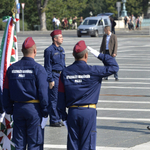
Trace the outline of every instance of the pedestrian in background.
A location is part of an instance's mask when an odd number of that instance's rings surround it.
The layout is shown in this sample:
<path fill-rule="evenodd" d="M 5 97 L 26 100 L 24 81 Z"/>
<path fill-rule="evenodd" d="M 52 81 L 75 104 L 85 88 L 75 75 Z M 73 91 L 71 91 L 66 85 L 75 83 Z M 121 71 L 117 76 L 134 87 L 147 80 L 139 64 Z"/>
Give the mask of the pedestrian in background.
<path fill-rule="evenodd" d="M 118 71 L 119 67 L 114 58 L 109 55 L 100 54 L 98 51 L 94 50 L 90 47 L 88 48 L 91 53 L 105 64 L 104 66 L 91 66 L 87 64 L 88 56 L 87 46 L 84 41 L 79 41 L 74 47 L 73 51 L 73 55 L 76 61 L 71 65 L 63 69 L 59 79 L 58 108 L 59 114 L 64 121 L 67 121 L 68 131 L 67 146 L 67 150 L 96 150 L 96 136 L 97 132 L 96 129 L 96 118 L 97 114 L 96 107 L 97 102 L 98 102 L 102 78 L 110 75 Z M 68 108 L 68 113 L 67 115 L 66 108 Z"/>
<path fill-rule="evenodd" d="M 67 29 L 68 27 L 68 23 L 67 16 L 64 20 L 64 29 Z"/>
<path fill-rule="evenodd" d="M 56 19 L 56 29 L 59 29 L 59 27 L 61 24 L 60 23 L 60 19 L 58 19 L 60 18 Z"/>
<path fill-rule="evenodd" d="M 57 105 L 58 91 L 58 87 L 59 77 L 61 72 L 65 67 L 65 53 L 64 49 L 60 46 L 63 42 L 62 30 L 55 30 L 49 35 L 52 37 L 52 41 L 53 41 L 52 45 L 45 49 L 44 54 L 44 65 L 45 69 L 47 72 L 48 76 L 47 80 L 49 84 L 49 102 L 48 111 L 50 118 L 49 123 L 50 121 L 50 126 L 57 127 L 61 127 L 63 124 L 60 119 L 57 110 Z"/>
<path fill-rule="evenodd" d="M 127 16 L 125 16 L 124 19 L 124 26 L 126 30 L 127 20 L 128 22 L 127 17 Z"/>
<path fill-rule="evenodd" d="M 139 19 L 139 15 L 136 20 L 136 27 L 137 31 L 139 28 L 140 20 Z"/>
<path fill-rule="evenodd" d="M 115 33 L 115 29 L 116 23 L 112 17 L 110 17 L 111 25 L 111 31 L 114 35 Z"/>
<path fill-rule="evenodd" d="M 80 21 L 80 25 L 83 21 L 83 17 L 81 15 L 80 19 L 79 23 Z"/>
<path fill-rule="evenodd" d="M 54 31 L 56 29 L 55 24 L 56 26 L 56 19 L 54 15 L 53 17 L 53 18 L 52 22 L 53 26 Z"/>
<path fill-rule="evenodd" d="M 114 58 L 116 58 L 117 54 L 118 43 L 117 42 L 117 38 L 115 34 L 111 33 L 110 28 L 110 26 L 105 26 L 104 30 L 105 32 L 105 34 L 104 34 L 100 48 L 100 53 L 107 54 L 113 57 Z M 114 77 L 116 81 L 120 80 L 118 78 L 118 74 L 119 73 L 115 72 Z M 104 80 L 108 80 L 108 77 L 105 77 Z"/>
<path fill-rule="evenodd" d="M 36 52 L 37 52 L 35 43 L 32 37 L 28 37 L 24 42 L 22 45 L 23 58 L 19 61 L 13 64 L 8 68 L 4 85 L 3 98 L 3 102 L 6 113 L 9 114 L 13 115 L 14 122 L 13 131 L 13 141 L 15 144 L 15 150 L 25 150 L 27 145 L 27 150 L 43 150 L 44 138 L 44 129 L 41 128 L 42 117 L 47 117 L 48 115 L 47 109 L 48 103 L 48 91 L 47 74 L 44 68 L 39 64 L 34 61 L 34 57 L 36 56 Z"/>
<path fill-rule="evenodd" d="M 73 19 L 72 29 L 75 29 L 73 28 L 77 29 L 77 18 L 76 15 Z"/>
<path fill-rule="evenodd" d="M 69 22 L 69 29 L 73 28 L 72 27 L 72 17 L 70 17 Z"/>
<path fill-rule="evenodd" d="M 143 21 L 143 17 L 141 15 L 139 18 L 139 23 L 140 29 L 141 31 L 141 25 Z"/>

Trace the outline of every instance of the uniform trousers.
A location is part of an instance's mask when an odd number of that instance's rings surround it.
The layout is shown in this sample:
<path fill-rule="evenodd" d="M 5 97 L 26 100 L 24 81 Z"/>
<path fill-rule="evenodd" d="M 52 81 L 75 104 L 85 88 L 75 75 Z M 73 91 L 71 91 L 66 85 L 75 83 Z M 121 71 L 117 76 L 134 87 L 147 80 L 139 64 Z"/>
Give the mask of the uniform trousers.
<path fill-rule="evenodd" d="M 114 74 L 114 78 L 117 79 L 118 79 L 118 73 L 117 72 Z M 105 54 L 109 54 L 110 56 L 109 51 L 110 50 L 107 50 L 106 49 Z M 116 59 L 116 57 L 113 58 Z M 107 76 L 106 79 L 108 78 Z"/>
<path fill-rule="evenodd" d="M 38 103 L 16 103 L 14 104 L 13 115 L 14 122 L 13 133 L 13 141 L 15 144 L 15 149 L 18 150 L 26 150 L 26 145 L 28 150 L 43 150 L 44 138 L 44 129 L 41 128 L 41 122 L 42 118 L 40 104 Z"/>
<path fill-rule="evenodd" d="M 55 84 L 53 88 L 48 90 L 49 94 L 49 102 L 48 111 L 50 118 L 50 124 L 52 124 L 57 123 L 61 121 L 58 114 L 57 107 L 58 92 L 59 77 L 61 75 L 58 73 L 53 72 L 53 77 Z"/>
<path fill-rule="evenodd" d="M 77 107 L 72 107 L 74 108 L 69 108 L 67 120 L 68 130 L 68 137 L 67 146 L 67 150 L 96 150 L 96 118 L 97 112 L 95 108 L 91 108 Z"/>

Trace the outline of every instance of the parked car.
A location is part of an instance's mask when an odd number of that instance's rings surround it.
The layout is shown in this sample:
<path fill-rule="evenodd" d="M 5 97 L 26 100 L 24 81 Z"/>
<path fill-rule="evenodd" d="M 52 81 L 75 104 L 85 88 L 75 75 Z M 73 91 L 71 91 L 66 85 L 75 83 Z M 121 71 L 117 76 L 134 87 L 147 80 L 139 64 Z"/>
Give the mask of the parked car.
<path fill-rule="evenodd" d="M 78 25 L 77 32 L 77 36 L 80 37 L 83 35 L 90 35 L 92 37 L 98 37 L 99 35 L 103 35 L 104 33 L 104 27 L 106 26 L 110 26 L 111 28 L 111 23 L 109 17 L 110 16 L 98 16 L 96 17 L 89 17 L 85 18 L 81 25 L 79 27 Z"/>
<path fill-rule="evenodd" d="M 100 14 L 96 15 L 98 16 L 112 16 L 114 14 L 112 13 L 102 13 Z"/>

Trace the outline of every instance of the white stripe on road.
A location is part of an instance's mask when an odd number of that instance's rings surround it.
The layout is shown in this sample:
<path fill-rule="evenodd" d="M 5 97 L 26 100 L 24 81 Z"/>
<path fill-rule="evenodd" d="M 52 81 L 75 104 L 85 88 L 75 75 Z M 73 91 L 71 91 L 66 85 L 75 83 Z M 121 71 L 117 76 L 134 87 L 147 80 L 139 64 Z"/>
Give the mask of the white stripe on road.
<path fill-rule="evenodd" d="M 150 142 L 148 142 L 146 143 L 140 144 L 130 148 L 120 147 L 105 147 L 103 146 L 104 147 L 100 146 L 96 146 L 96 150 L 149 150 L 150 148 Z M 58 150 L 59 149 L 65 149 L 68 147 L 65 145 L 58 145 L 44 144 L 44 149 L 46 149 L 53 148 Z"/>
<path fill-rule="evenodd" d="M 145 117 L 145 119 L 141 118 L 126 118 L 112 117 L 97 117 L 97 119 L 102 120 L 109 120 L 122 121 L 131 121 L 138 122 L 136 121 L 145 122 L 150 122 L 150 119 L 146 119 Z"/>
<path fill-rule="evenodd" d="M 137 89 L 144 90 L 142 89 L 146 90 L 150 90 L 150 87 L 127 87 L 113 86 L 103 86 L 102 84 L 102 89 L 111 89 L 109 88 L 118 89 L 133 89 L 131 90 L 136 89 Z"/>
<path fill-rule="evenodd" d="M 65 149 L 68 147 L 65 145 L 54 145 L 48 144 L 44 144 L 44 148 L 47 149 L 48 148 L 61 149 Z M 96 150 L 122 150 L 126 148 L 116 147 L 106 147 L 96 146 Z"/>
<path fill-rule="evenodd" d="M 137 104 L 150 104 L 150 102 L 148 101 L 119 101 L 105 100 L 98 100 L 99 103 L 126 103 L 130 104 L 128 103 Z"/>
<path fill-rule="evenodd" d="M 132 109 L 126 108 L 128 109 L 124 108 L 98 108 L 97 106 L 96 110 L 109 111 L 136 111 L 140 112 L 138 111 L 145 112 L 150 112 L 150 109 Z"/>
<path fill-rule="evenodd" d="M 146 84 L 150 85 L 150 83 L 142 82 L 119 82 L 121 81 L 117 82 L 112 82 L 106 81 L 108 82 L 103 82 L 103 84 L 129 84 L 127 85 L 132 84 L 132 85 L 135 84 Z"/>

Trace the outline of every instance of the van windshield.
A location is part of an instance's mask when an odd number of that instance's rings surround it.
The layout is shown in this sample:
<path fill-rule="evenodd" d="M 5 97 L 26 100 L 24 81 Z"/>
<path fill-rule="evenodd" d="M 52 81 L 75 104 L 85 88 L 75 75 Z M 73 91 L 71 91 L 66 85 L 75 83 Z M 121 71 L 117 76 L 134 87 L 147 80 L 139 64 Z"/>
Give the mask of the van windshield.
<path fill-rule="evenodd" d="M 85 21 L 81 24 L 84 25 L 96 25 L 97 21 L 98 20 L 83 20 Z"/>

